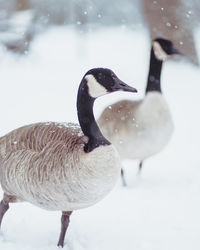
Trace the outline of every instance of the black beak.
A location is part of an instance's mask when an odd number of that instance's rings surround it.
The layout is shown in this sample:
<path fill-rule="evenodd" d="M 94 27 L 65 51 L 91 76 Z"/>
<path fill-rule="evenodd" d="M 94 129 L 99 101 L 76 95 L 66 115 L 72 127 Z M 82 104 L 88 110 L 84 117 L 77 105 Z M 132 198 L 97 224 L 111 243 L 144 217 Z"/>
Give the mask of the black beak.
<path fill-rule="evenodd" d="M 115 85 L 113 86 L 113 90 L 116 91 L 121 91 L 132 92 L 136 92 L 134 93 L 138 92 L 137 89 L 134 88 L 128 85 L 119 79 L 117 79 L 119 78 L 115 79 Z"/>
<path fill-rule="evenodd" d="M 179 55 L 183 55 L 179 50 L 173 47 L 171 53 L 172 54 Z"/>

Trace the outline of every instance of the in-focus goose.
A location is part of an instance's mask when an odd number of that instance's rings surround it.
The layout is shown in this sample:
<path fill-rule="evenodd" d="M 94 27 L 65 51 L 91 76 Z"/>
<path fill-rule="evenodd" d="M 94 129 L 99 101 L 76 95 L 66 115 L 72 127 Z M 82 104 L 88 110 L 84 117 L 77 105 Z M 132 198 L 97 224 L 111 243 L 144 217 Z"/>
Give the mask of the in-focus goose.
<path fill-rule="evenodd" d="M 174 54 L 179 54 L 179 50 L 175 49 L 171 41 L 162 38 L 158 38 L 153 41 L 151 50 L 150 65 L 145 96 L 143 100 L 137 101 L 122 100 L 106 108 L 101 115 L 97 122 L 104 136 L 110 140 L 116 147 L 122 158 L 138 159 L 140 160 L 139 171 L 141 170 L 143 161 L 147 158 L 161 151 L 168 142 L 173 132 L 173 123 L 169 109 L 161 90 L 160 78 L 163 61 Z M 123 184 L 125 185 L 125 180 L 123 174 L 123 168 L 121 172 Z"/>
<path fill-rule="evenodd" d="M 103 95 L 116 91 L 120 91 L 137 92 L 135 88 L 129 86 L 122 82 L 111 70 L 104 68 L 96 68 L 88 71 L 84 76 L 79 87 L 77 99 L 77 105 L 78 117 L 80 125 L 71 123 L 63 124 L 53 122 L 32 124 L 19 128 L 0 138 L 0 180 L 4 195 L 3 199 L 0 204 L 0 226 L 5 212 L 8 210 L 10 202 L 26 201 L 44 209 L 51 210 L 58 210 L 62 211 L 61 224 L 61 229 L 58 246 L 63 246 L 65 234 L 68 226 L 70 216 L 73 210 L 84 208 L 92 205 L 100 200 L 113 188 L 120 173 L 120 163 L 116 149 L 101 133 L 93 115 L 93 105 L 96 98 Z"/>

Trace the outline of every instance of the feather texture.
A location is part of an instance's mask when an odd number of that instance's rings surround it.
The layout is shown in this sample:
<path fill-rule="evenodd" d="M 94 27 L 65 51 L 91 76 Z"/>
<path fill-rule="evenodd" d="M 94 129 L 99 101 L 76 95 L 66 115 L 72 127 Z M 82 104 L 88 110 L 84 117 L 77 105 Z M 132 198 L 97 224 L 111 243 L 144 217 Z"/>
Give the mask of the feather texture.
<path fill-rule="evenodd" d="M 87 141 L 87 137 L 83 135 L 82 131 L 79 125 L 70 123 L 59 123 L 50 122 L 46 123 L 40 123 L 29 125 L 19 128 L 0 138 L 0 181 L 5 194 L 19 201 L 27 201 L 44 209 L 70 211 L 86 207 L 95 203 L 101 199 L 112 189 L 116 182 L 120 172 L 120 168 L 116 151 L 112 145 L 102 146 L 98 147 L 88 154 L 84 152 L 83 147 Z"/>
<path fill-rule="evenodd" d="M 113 143 L 123 158 L 138 159 L 142 160 L 162 150 L 163 148 L 168 142 L 171 137 L 174 128 L 172 119 L 166 102 L 162 94 L 156 91 L 151 91 L 146 96 L 144 100 L 140 101 L 132 101 L 126 100 L 120 101 L 106 108 L 101 115 L 98 121 L 98 124 L 104 136 Z"/>

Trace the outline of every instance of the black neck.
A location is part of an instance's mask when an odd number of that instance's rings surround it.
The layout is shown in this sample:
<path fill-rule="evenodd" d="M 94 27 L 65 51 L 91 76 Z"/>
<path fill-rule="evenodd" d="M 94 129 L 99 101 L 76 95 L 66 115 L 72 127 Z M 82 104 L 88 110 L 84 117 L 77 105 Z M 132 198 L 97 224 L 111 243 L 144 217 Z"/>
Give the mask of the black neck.
<path fill-rule="evenodd" d="M 149 72 L 147 85 L 146 90 L 146 94 L 150 91 L 156 91 L 161 92 L 160 80 L 162 65 L 162 61 L 157 59 L 154 53 L 153 49 L 151 49 L 150 66 Z"/>
<path fill-rule="evenodd" d="M 78 117 L 81 128 L 85 136 L 89 137 L 88 143 L 85 145 L 84 150 L 86 152 L 90 152 L 94 149 L 101 145 L 109 145 L 111 144 L 102 134 L 95 120 L 93 112 L 93 107 L 95 99 L 91 97 L 88 93 L 88 89 L 87 82 L 84 78 L 80 85 L 78 93 L 77 101 L 77 105 Z"/>

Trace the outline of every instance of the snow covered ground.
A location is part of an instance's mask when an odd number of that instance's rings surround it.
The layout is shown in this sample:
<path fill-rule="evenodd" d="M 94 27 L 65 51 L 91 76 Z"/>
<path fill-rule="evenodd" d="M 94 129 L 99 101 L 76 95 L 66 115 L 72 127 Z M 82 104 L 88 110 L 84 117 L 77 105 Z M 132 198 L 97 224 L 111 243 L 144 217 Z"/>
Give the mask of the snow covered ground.
<path fill-rule="evenodd" d="M 162 86 L 163 92 L 170 106 L 176 129 L 172 139 L 164 151 L 146 161 L 141 177 L 136 176 L 138 162 L 130 161 L 124 161 L 128 187 L 122 187 L 120 180 L 116 188 L 102 201 L 92 207 L 74 212 L 71 217 L 71 223 L 67 232 L 65 250 L 180 250 L 200 250 L 200 159 L 199 155 L 200 145 L 200 97 L 200 70 L 183 61 L 170 61 L 165 63 L 162 74 Z M 134 32 L 126 29 L 115 28 L 89 33 L 86 37 L 70 28 L 54 28 L 41 35 L 33 42 L 30 54 L 23 57 L 14 57 L 4 51 L 0 47 L 0 77 L 1 81 L 0 102 L 1 121 L 0 128 L 0 136 L 19 126 L 39 121 L 72 121 L 77 122 L 76 111 L 76 96 L 78 86 L 83 75 L 89 69 L 95 67 L 107 67 L 112 69 L 121 79 L 137 88 L 140 92 L 136 95 L 129 93 L 115 93 L 99 98 L 95 106 L 95 112 L 97 117 L 107 104 L 123 98 L 141 98 L 144 91 L 148 69 L 150 45 L 145 31 Z M 60 228 L 60 213 L 42 210 L 27 203 L 12 204 L 3 221 L 0 239 L 0 250 L 50 250 L 57 249 L 56 245 Z M 197 44 L 200 44 L 200 33 L 196 33 Z M 3 192 L 0 188 L 0 197 Z"/>

